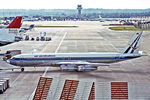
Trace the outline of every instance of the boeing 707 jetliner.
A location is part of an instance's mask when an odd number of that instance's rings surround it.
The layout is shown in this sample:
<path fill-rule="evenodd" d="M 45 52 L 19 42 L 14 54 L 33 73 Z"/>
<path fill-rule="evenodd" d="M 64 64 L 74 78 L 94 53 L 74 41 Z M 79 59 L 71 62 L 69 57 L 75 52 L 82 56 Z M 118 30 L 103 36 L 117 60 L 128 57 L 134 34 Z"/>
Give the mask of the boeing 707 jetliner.
<path fill-rule="evenodd" d="M 142 56 L 142 53 L 139 49 L 140 40 L 142 35 L 142 32 L 136 32 L 131 38 L 129 42 L 128 42 L 126 46 L 122 51 L 115 53 L 56 53 L 40 54 L 23 54 L 17 55 L 6 61 L 9 63 L 13 65 L 19 66 L 21 67 L 21 71 L 24 71 L 24 67 L 48 66 L 60 67 L 62 70 L 66 70 L 83 71 L 87 71 L 98 70 L 96 69 L 100 66 L 105 66 L 109 64 L 107 63 L 113 63 L 132 59 L 137 58 Z"/>

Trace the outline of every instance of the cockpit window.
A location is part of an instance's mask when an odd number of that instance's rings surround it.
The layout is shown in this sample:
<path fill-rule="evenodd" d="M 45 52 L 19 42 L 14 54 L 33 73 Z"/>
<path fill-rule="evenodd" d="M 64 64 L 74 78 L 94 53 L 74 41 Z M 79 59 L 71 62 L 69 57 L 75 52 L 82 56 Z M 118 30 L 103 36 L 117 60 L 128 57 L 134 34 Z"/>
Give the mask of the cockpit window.
<path fill-rule="evenodd" d="M 11 59 L 15 59 L 15 57 L 11 57 Z"/>
<path fill-rule="evenodd" d="M 13 57 L 10 59 L 16 60 L 20 60 L 20 58 Z"/>

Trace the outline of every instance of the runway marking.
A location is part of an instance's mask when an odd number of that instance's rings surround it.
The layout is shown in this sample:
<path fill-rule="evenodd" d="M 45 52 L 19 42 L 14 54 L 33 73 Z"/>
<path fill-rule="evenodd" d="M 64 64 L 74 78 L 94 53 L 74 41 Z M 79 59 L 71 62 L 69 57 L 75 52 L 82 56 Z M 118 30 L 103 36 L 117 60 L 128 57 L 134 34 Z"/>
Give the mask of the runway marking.
<path fill-rule="evenodd" d="M 21 72 L 17 77 L 11 84 L 11 86 L 13 86 L 17 80 L 18 80 L 21 75 Z"/>
<path fill-rule="evenodd" d="M 49 68 L 50 67 L 46 67 L 45 71 L 42 76 L 43 78 L 45 76 Z"/>
<path fill-rule="evenodd" d="M 36 87 L 30 96 L 28 100 L 33 100 L 33 97 L 35 93 L 36 89 Z"/>
<path fill-rule="evenodd" d="M 55 49 L 55 53 L 57 53 L 63 41 L 67 34 L 67 33 L 66 31 L 63 37 L 56 50 Z"/>
<path fill-rule="evenodd" d="M 55 49 L 55 53 L 57 53 L 63 41 L 67 34 L 67 33 L 66 31 L 63 37 L 56 50 Z M 45 71 L 42 76 L 45 76 L 49 68 L 50 67 L 46 67 Z"/>
<path fill-rule="evenodd" d="M 56 50 L 55 49 L 55 53 L 57 53 L 63 41 L 67 34 L 67 33 L 66 31 L 63 37 Z M 33 97 L 35 93 L 36 89 L 36 87 L 30 96 L 29 99 L 29 100 L 33 100 Z M 46 68 L 42 76 L 43 78 L 45 76 L 49 68 L 50 67 L 46 67 Z"/>

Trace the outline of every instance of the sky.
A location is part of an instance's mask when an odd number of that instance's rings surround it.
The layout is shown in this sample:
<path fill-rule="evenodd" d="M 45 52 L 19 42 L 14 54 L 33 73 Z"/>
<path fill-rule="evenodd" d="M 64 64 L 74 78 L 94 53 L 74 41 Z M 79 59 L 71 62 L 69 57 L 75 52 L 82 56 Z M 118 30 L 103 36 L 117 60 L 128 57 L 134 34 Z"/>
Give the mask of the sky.
<path fill-rule="evenodd" d="M 82 4 L 83 8 L 96 8 L 113 9 L 143 9 L 150 8 L 150 0 L 1 0 L 0 2 L 1 4 L 0 9 L 75 9 L 77 8 L 77 4 Z"/>

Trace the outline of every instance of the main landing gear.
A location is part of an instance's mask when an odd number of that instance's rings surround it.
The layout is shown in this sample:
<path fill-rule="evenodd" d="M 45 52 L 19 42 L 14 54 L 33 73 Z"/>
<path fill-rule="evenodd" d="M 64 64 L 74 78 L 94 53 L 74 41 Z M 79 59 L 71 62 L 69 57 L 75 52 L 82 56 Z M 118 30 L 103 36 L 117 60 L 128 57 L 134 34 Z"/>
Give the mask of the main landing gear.
<path fill-rule="evenodd" d="M 24 68 L 21 68 L 21 72 L 24 72 Z"/>

